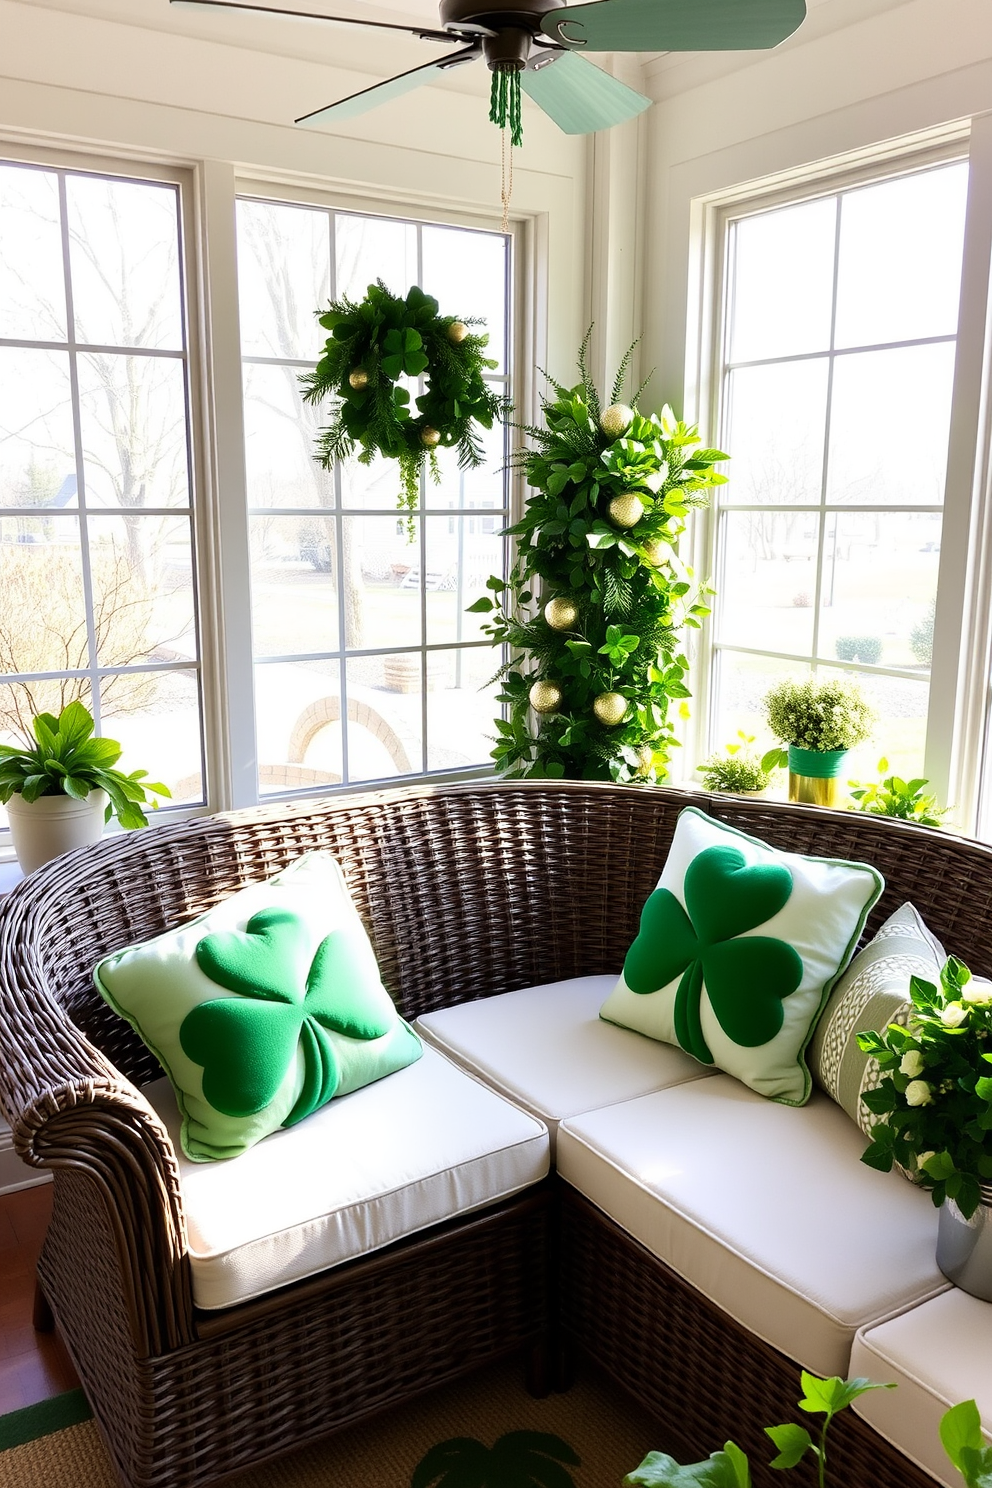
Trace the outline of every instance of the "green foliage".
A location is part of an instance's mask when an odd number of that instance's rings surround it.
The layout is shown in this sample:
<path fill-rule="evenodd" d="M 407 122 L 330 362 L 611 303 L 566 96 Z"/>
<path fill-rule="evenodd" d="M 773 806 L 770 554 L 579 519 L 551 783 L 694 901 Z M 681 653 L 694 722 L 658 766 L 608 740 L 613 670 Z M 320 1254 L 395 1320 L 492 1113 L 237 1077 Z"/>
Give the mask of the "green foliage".
<path fill-rule="evenodd" d="M 860 1049 L 877 1061 L 882 1077 L 877 1087 L 866 1091 L 861 1100 L 878 1120 L 872 1127 L 870 1144 L 861 1158 L 867 1165 L 888 1172 L 896 1162 L 908 1171 L 921 1187 L 930 1190 L 936 1207 L 951 1197 L 968 1219 L 980 1202 L 980 1184 L 992 1183 L 992 1053 L 988 1053 L 992 1031 L 992 984 L 975 981 L 967 967 L 952 956 L 941 970 L 939 986 L 914 976 L 909 982 L 913 1011 L 906 1028 L 893 1023 L 881 1034 L 869 1030 L 856 1035 Z"/>
<path fill-rule="evenodd" d="M 884 778 L 872 783 L 849 782 L 851 796 L 857 804 L 857 809 L 869 813 L 915 822 L 929 827 L 940 828 L 948 808 L 937 807 L 935 795 L 926 793 L 924 788 L 929 782 L 924 778 L 916 778 L 906 781 L 893 774 L 884 777 L 889 762 L 884 757 L 878 761 L 878 770 Z"/>
<path fill-rule="evenodd" d="M 940 1437 L 948 1457 L 961 1474 L 968 1488 L 992 1488 L 992 1449 L 983 1438 L 980 1415 L 975 1400 L 971 1399 L 958 1404 L 947 1411 L 940 1421 Z"/>
<path fill-rule="evenodd" d="M 771 733 L 783 743 L 814 751 L 830 751 L 850 749 L 868 737 L 875 721 L 874 711 L 856 684 L 831 680 L 822 682 L 810 677 L 803 682 L 787 679 L 772 688 L 763 701 Z"/>
<path fill-rule="evenodd" d="M 682 1466 L 666 1453 L 650 1452 L 636 1470 L 623 1479 L 624 1488 L 751 1488 L 751 1478 L 747 1457 L 734 1443 L 728 1441 L 723 1451 L 716 1452 L 703 1462 Z"/>
<path fill-rule="evenodd" d="M 728 744 L 723 755 L 715 754 L 698 766 L 698 772 L 708 790 L 723 792 L 752 792 L 764 790 L 770 782 L 770 774 L 748 747 L 754 743 L 754 737 L 738 730 L 738 742 Z"/>
<path fill-rule="evenodd" d="M 880 637 L 872 635 L 838 637 L 835 644 L 835 652 L 838 659 L 853 662 L 859 662 L 865 665 L 877 665 L 881 658 L 883 643 Z"/>
<path fill-rule="evenodd" d="M 694 585 L 692 572 L 681 561 L 677 547 L 691 508 L 705 503 L 709 489 L 727 479 L 712 467 L 728 457 L 718 450 L 702 449 L 697 431 L 677 419 L 668 407 L 645 418 L 633 407 L 628 426 L 617 436 L 603 431 L 600 398 L 586 365 L 588 334 L 579 355 L 580 384 L 569 389 L 553 381 L 543 404 L 545 427 L 525 427 L 531 445 L 515 461 L 532 489 L 522 519 L 508 531 L 517 538 L 517 558 L 508 579 L 489 579 L 489 594 L 469 608 L 492 617 L 484 628 L 496 646 L 509 645 L 513 659 L 500 675 L 508 718 L 498 720 L 494 761 L 509 776 L 657 781 L 664 778 L 675 739 L 671 710 L 690 696 L 686 681 L 689 664 L 679 635 L 684 626 L 697 628 L 708 611 L 706 585 Z M 563 693 L 560 709 L 531 726 L 528 693 L 538 679 L 554 683 Z M 610 727 L 596 719 L 593 703 L 603 693 L 618 693 L 629 702 L 623 721 Z M 543 611 L 552 598 L 568 599 L 579 608 L 572 630 L 553 630 Z M 609 518 L 613 498 L 636 494 L 644 513 L 631 528 Z M 616 403 L 629 354 L 612 388 Z"/>
<path fill-rule="evenodd" d="M 400 505 L 412 510 L 417 505 L 421 472 L 429 459 L 435 479 L 440 478 L 433 450 L 424 441 L 425 430 L 437 430 L 441 447 L 456 447 L 461 468 L 477 467 L 484 459 L 476 425 L 489 429 L 506 412 L 506 404 L 484 379 L 484 372 L 498 365 L 482 355 L 489 337 L 470 333 L 457 343 L 448 334 L 457 317 L 438 315 L 438 302 L 413 285 L 404 299 L 392 295 L 381 281 L 369 286 L 366 298 L 358 304 L 344 297 L 318 316 L 319 324 L 331 333 L 316 369 L 300 378 L 304 400 L 313 404 L 332 397 L 332 423 L 318 437 L 316 458 L 325 469 L 359 449 L 359 461 L 369 465 L 377 454 L 399 461 L 401 479 Z M 414 379 L 426 373 L 427 387 L 411 408 L 409 390 L 396 384 L 401 377 Z M 360 388 L 352 387 L 349 374 L 362 369 L 368 382 Z"/>
<path fill-rule="evenodd" d="M 141 807 L 150 800 L 148 792 L 168 797 L 171 793 L 164 784 L 147 781 L 147 771 L 139 770 L 126 775 L 114 768 L 122 752 L 118 742 L 93 736 L 94 720 L 83 704 L 77 700 L 68 704 L 58 716 L 39 712 L 31 722 L 36 743 L 26 740 L 23 747 L 0 745 L 0 800 L 4 805 L 16 793 L 29 803 L 43 796 L 67 795 L 83 801 L 93 789 L 104 789 L 109 799 L 105 820 L 116 814 L 123 828 L 131 829 L 148 825 Z"/>
<path fill-rule="evenodd" d="M 575 1488 L 573 1477 L 561 1463 L 579 1467 L 580 1459 L 568 1444 L 555 1435 L 533 1431 L 517 1431 L 501 1436 L 490 1449 L 474 1438 L 457 1438 L 442 1442 L 431 1448 L 413 1472 L 410 1488 Z"/>
<path fill-rule="evenodd" d="M 910 635 L 910 647 L 917 662 L 926 667 L 930 667 L 932 663 L 933 640 L 936 602 L 935 598 L 930 601 L 925 616 L 912 629 Z"/>

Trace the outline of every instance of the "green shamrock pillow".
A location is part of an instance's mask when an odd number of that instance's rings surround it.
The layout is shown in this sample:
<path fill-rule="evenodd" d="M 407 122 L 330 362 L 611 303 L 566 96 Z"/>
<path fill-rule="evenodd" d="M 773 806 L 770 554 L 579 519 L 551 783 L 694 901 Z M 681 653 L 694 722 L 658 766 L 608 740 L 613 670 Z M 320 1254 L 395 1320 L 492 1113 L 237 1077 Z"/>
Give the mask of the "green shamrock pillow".
<path fill-rule="evenodd" d="M 249 886 L 186 925 L 105 958 L 95 969 L 96 986 L 107 1002 L 129 1022 L 159 1060 L 174 1086 L 182 1118 L 181 1142 L 188 1157 L 198 1162 L 236 1156 L 277 1129 L 293 1125 L 334 1097 L 351 1092 L 417 1060 L 423 1051 L 418 1037 L 399 1016 L 380 979 L 375 956 L 335 859 L 316 851 L 301 858 L 266 883 Z"/>
<path fill-rule="evenodd" d="M 868 914 L 885 886 L 879 872 L 866 865 L 780 852 L 689 807 L 681 813 L 660 883 L 644 905 L 638 934 L 627 954 L 622 977 L 601 1010 L 602 1018 L 683 1048 L 704 1065 L 716 1066 L 763 1095 L 791 1104 L 804 1104 L 812 1086 L 803 1055 L 833 985 L 855 950 Z"/>

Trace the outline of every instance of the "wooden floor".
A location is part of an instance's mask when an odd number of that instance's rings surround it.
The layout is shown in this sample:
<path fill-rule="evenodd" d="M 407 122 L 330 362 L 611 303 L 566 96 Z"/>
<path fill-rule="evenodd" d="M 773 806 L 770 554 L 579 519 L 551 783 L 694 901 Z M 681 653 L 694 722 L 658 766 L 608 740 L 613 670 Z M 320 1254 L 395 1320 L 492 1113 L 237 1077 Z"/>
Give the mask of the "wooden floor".
<path fill-rule="evenodd" d="M 0 1196 L 0 1415 L 77 1387 L 79 1380 L 56 1334 L 39 1334 L 33 1329 L 34 1270 L 50 1214 L 52 1187 L 47 1184 Z"/>

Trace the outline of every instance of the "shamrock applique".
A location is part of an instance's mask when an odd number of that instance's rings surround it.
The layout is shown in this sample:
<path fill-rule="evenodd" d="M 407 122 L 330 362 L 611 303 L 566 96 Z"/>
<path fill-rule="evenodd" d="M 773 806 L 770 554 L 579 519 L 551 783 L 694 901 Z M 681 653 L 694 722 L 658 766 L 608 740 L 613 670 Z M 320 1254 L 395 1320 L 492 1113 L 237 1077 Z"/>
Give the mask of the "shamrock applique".
<path fill-rule="evenodd" d="M 332 1098 L 340 1082 L 340 1068 L 328 1030 L 356 1039 L 370 1040 L 382 1037 L 391 1027 L 393 1011 L 364 936 L 348 928 L 336 930 L 323 940 L 310 960 L 306 927 L 296 913 L 272 907 L 253 915 L 244 931 L 207 934 L 196 946 L 196 962 L 210 979 L 238 996 L 201 1003 L 186 1016 L 180 1028 L 180 1045 L 191 1060 L 203 1067 L 203 1096 L 218 1112 L 235 1117 L 253 1115 L 272 1102 L 300 1048 L 304 1059 L 304 1087 L 283 1126 L 295 1124 Z"/>
<path fill-rule="evenodd" d="M 623 964 L 626 984 L 635 994 L 651 994 L 680 977 L 674 1008 L 675 1033 L 680 1045 L 702 1063 L 715 1062 L 703 1036 L 700 1015 L 703 982 L 713 1011 L 724 1032 L 739 1046 L 756 1047 L 774 1038 L 785 1020 L 781 1001 L 796 990 L 803 978 L 803 963 L 795 948 L 774 937 L 742 935 L 771 919 L 788 901 L 793 888 L 791 872 L 782 864 L 749 865 L 737 847 L 720 845 L 704 849 L 690 863 L 684 879 L 685 910 L 670 890 L 659 888 L 650 895 L 642 913 L 639 932 Z"/>

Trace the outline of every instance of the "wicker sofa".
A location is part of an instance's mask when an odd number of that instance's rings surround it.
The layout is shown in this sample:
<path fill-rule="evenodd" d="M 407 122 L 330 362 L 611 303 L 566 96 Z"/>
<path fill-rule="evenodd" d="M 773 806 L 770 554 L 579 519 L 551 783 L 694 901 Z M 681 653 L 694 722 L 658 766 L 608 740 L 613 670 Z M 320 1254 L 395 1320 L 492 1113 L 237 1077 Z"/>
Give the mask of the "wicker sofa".
<path fill-rule="evenodd" d="M 978 972 L 992 972 L 992 850 L 959 838 L 868 817 L 768 802 L 584 783 L 491 782 L 398 790 L 238 813 L 130 835 L 72 854 L 29 877 L 0 908 L 0 1102 L 23 1160 L 54 1172 L 54 1213 L 40 1263 L 39 1323 L 50 1308 L 66 1339 L 124 1484 L 194 1488 L 372 1414 L 506 1354 L 527 1354 L 534 1390 L 545 1390 L 577 1352 L 604 1368 L 657 1416 L 659 1448 L 701 1456 L 731 1435 L 766 1461 L 761 1425 L 792 1418 L 805 1343 L 777 1349 L 760 1324 L 747 1325 L 755 1288 L 717 1259 L 713 1287 L 693 1285 L 679 1256 L 635 1237 L 638 1223 L 610 1210 L 576 1157 L 593 1130 L 574 1101 L 535 1112 L 558 1129 L 560 1175 L 538 1179 L 323 1271 L 235 1305 L 208 1309 L 196 1303 L 183 1168 L 167 1124 L 142 1092 L 161 1074 L 147 1050 L 93 993 L 90 968 L 101 955 L 189 918 L 316 847 L 334 852 L 372 937 L 385 982 L 402 1010 L 443 1050 L 451 1034 L 442 1011 L 518 990 L 616 974 L 665 858 L 679 810 L 691 803 L 784 849 L 872 862 L 888 883 L 867 933 L 905 900 L 913 900 L 939 937 Z M 853 1414 L 835 1426 L 835 1481 L 886 1488 L 921 1488 L 934 1480 Z M 683 1070 L 676 1079 L 638 1076 L 619 1102 L 668 1102 L 689 1130 L 693 1106 L 725 1080 Z M 946 1287 L 923 1272 L 891 1314 L 942 1304 Z M 855 1133 L 851 1174 L 889 1186 L 896 1207 L 925 1198 L 896 1176 L 873 1175 L 858 1165 Z M 784 1182 L 790 1213 L 809 1201 L 809 1184 Z M 870 1353 L 873 1326 L 886 1316 L 869 1308 L 857 1346 Z M 932 1211 L 912 1221 L 921 1235 L 936 1231 Z M 879 1421 L 888 1437 L 901 1441 L 898 1416 Z M 892 1272 L 904 1265 L 894 1231 Z M 756 1485 L 780 1480 L 759 1466 Z M 786 1120 L 804 1114 L 764 1103 Z"/>

